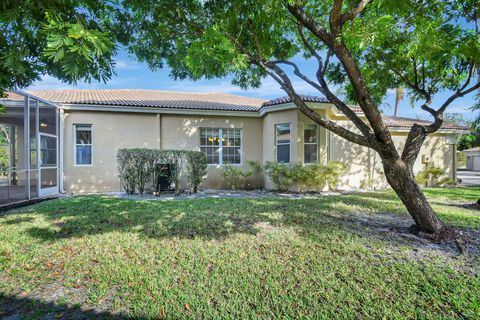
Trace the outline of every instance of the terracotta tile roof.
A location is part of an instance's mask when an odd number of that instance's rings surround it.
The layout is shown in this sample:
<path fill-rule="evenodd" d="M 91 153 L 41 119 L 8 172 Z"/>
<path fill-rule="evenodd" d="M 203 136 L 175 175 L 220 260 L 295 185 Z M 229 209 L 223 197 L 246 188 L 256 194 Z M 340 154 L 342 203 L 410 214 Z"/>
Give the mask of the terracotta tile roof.
<path fill-rule="evenodd" d="M 265 106 L 270 106 L 287 103 L 291 102 L 291 100 L 288 96 L 284 96 L 278 98 L 267 101 L 262 105 Z M 328 103 L 328 100 L 324 97 L 318 96 L 304 95 L 300 95 L 303 101 L 308 102 Z"/>
<path fill-rule="evenodd" d="M 7 96 L 4 98 L 0 98 L 0 99 L 4 100 L 8 100 L 17 101 L 24 100 L 24 96 L 21 95 L 14 92 L 7 92 Z"/>
<path fill-rule="evenodd" d="M 262 108 L 268 106 L 273 106 L 291 102 L 290 97 L 282 97 L 266 101 L 258 99 L 222 93 L 192 93 L 152 90 L 144 90 L 123 89 L 119 90 L 71 90 L 29 91 L 27 92 L 45 100 L 58 103 L 73 104 L 98 105 L 142 107 L 184 109 L 214 110 L 235 111 L 246 111 L 257 112 Z M 409 129 L 414 123 L 425 124 L 429 124 L 431 121 L 400 117 L 396 117 L 384 115 L 383 116 L 388 127 L 395 128 L 402 128 Z M 318 96 L 302 95 L 303 100 L 307 102 L 328 103 L 327 98 Z M 467 128 L 453 124 L 444 124 L 441 129 L 456 130 L 467 130 Z M 23 96 L 9 91 L 7 99 L 12 100 L 23 100 Z M 356 106 L 349 106 L 356 112 L 361 112 L 360 108 Z"/>
<path fill-rule="evenodd" d="M 142 107 L 183 109 L 218 110 L 235 111 L 256 111 L 260 108 L 264 101 L 259 99 L 222 93 L 192 93 L 152 90 L 133 90 L 128 89 L 124 90 L 67 90 L 37 91 L 27 91 L 31 94 L 55 103 L 74 104 L 119 106 Z"/>
<path fill-rule="evenodd" d="M 422 124 L 427 125 L 431 123 L 431 121 L 425 120 L 408 118 L 383 115 L 383 117 L 388 127 L 397 128 L 408 128 L 412 127 L 414 123 Z M 469 130 L 466 127 L 454 124 L 443 124 L 441 128 L 443 129 L 460 130 Z"/>
<path fill-rule="evenodd" d="M 284 96 L 282 97 L 270 100 L 265 102 L 262 107 L 271 106 L 288 103 L 292 102 L 291 101 L 291 100 L 288 96 Z M 303 100 L 303 101 L 307 102 L 322 103 L 329 103 L 329 101 L 324 97 L 320 96 L 304 95 L 300 95 Z M 352 110 L 358 113 L 360 113 L 363 111 L 357 106 L 349 106 Z"/>

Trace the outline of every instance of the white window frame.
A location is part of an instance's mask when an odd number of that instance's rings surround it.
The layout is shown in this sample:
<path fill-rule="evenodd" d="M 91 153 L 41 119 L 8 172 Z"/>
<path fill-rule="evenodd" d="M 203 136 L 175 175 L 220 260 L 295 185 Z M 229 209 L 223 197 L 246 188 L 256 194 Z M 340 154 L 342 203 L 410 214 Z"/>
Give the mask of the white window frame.
<path fill-rule="evenodd" d="M 319 137 L 320 130 L 319 126 L 313 123 L 304 123 L 303 126 L 302 138 L 303 142 L 303 163 L 309 165 L 307 164 L 312 164 L 319 163 L 319 147 L 320 135 Z M 316 145 L 315 152 L 316 150 L 316 162 L 305 162 L 305 145 Z M 305 142 L 305 127 L 310 125 L 314 125 L 316 129 L 316 142 L 312 143 L 313 142 Z"/>
<path fill-rule="evenodd" d="M 73 142 L 74 147 L 73 150 L 74 162 L 74 166 L 84 167 L 88 167 L 93 166 L 94 157 L 93 146 L 93 125 L 91 124 L 74 124 L 73 127 L 74 128 L 73 133 Z M 77 127 L 81 127 L 84 126 L 88 126 L 90 127 L 91 137 L 91 142 L 89 145 L 91 148 L 91 163 L 89 164 L 77 164 L 77 147 L 81 144 L 77 144 L 76 135 L 77 131 Z M 80 145 L 83 146 L 89 146 L 87 145 Z"/>
<path fill-rule="evenodd" d="M 219 146 L 218 144 L 219 152 L 219 163 L 207 163 L 208 166 L 213 166 L 224 165 L 223 160 L 223 130 L 226 129 L 235 129 L 240 130 L 240 163 L 230 163 L 230 165 L 235 166 L 242 166 L 243 164 L 243 128 L 230 128 L 226 127 L 222 128 L 216 127 L 200 127 L 198 130 L 198 140 L 200 152 L 202 147 L 212 147 L 208 145 L 202 145 L 200 141 L 201 135 L 201 130 L 207 129 L 214 130 L 218 130 L 219 132 Z"/>
<path fill-rule="evenodd" d="M 291 122 L 286 122 L 288 123 L 278 123 L 274 124 L 274 133 L 275 153 L 275 160 L 278 164 L 278 145 L 289 145 L 289 162 L 284 162 L 282 163 L 289 164 L 292 162 L 292 148 L 291 144 L 292 138 L 292 127 Z M 277 126 L 282 125 L 286 125 L 284 124 L 289 124 L 290 138 L 288 143 L 278 143 L 277 138 Z"/>

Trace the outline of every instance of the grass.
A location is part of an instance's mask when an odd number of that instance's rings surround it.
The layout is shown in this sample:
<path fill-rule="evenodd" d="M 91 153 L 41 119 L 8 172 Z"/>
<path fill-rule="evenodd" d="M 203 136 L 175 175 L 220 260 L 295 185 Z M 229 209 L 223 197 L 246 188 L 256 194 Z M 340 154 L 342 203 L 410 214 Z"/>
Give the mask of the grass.
<path fill-rule="evenodd" d="M 376 192 L 357 195 L 330 196 L 318 199 L 287 199 L 274 197 L 254 199 L 202 199 L 159 202 L 155 201 L 137 201 L 98 196 L 81 196 L 46 202 L 16 210 L 0 217 L 0 301 L 30 299 L 27 317 L 36 318 L 63 304 L 70 306 L 92 306 L 106 312 L 101 315 L 106 317 L 120 313 L 136 318 L 324 318 L 365 318 L 478 319 L 480 315 L 480 262 L 464 257 L 451 257 L 433 249 L 418 258 L 407 245 L 363 233 L 348 227 L 348 218 L 358 212 L 377 218 L 388 212 L 405 217 L 406 211 L 391 192 Z M 480 188 L 457 189 L 427 189 L 426 193 L 440 216 L 447 224 L 464 228 L 480 229 L 480 212 L 455 205 L 475 201 L 480 195 Z M 53 306 L 45 301 L 60 292 L 61 297 Z"/>

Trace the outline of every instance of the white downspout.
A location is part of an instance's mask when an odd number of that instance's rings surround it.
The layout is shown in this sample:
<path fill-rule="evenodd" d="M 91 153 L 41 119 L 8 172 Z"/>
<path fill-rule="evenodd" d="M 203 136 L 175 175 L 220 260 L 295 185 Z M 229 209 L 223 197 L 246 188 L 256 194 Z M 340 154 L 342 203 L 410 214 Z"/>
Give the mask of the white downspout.
<path fill-rule="evenodd" d="M 59 145 L 59 190 L 61 194 L 66 193 L 64 189 L 64 129 L 65 131 L 64 124 L 64 119 L 65 115 L 64 110 L 63 108 L 59 108 L 59 125 L 58 129 Z"/>

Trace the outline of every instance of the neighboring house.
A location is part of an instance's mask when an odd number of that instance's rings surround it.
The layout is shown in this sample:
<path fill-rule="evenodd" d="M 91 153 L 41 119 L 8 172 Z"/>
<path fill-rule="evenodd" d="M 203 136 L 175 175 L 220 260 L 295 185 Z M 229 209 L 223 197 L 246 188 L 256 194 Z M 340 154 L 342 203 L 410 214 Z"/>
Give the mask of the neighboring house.
<path fill-rule="evenodd" d="M 342 161 L 347 167 L 347 174 L 343 179 L 343 188 L 353 188 L 368 186 L 379 188 L 387 186 L 382 170 L 381 159 L 374 151 L 349 142 L 318 126 L 297 110 L 287 97 L 268 101 L 220 93 L 189 93 L 146 90 L 65 90 L 61 91 L 35 91 L 12 93 L 0 102 L 6 106 L 6 113 L 0 116 L 0 121 L 3 125 L 3 146 L 9 148 L 8 173 L 3 185 L 9 185 L 6 197 L 20 198 L 41 196 L 51 193 L 66 192 L 70 193 L 116 191 L 121 189 L 117 171 L 116 152 L 121 148 L 151 148 L 201 150 L 207 154 L 208 164 L 208 176 L 203 187 L 222 188 L 222 164 L 226 162 L 248 168 L 247 159 L 260 162 L 273 161 L 313 163 L 313 162 Z M 444 125 L 438 132 L 428 137 L 415 164 L 415 171 L 421 170 L 426 163 L 443 168 L 451 178 L 456 178 L 455 159 L 457 138 L 464 128 L 452 125 Z M 321 97 L 303 96 L 304 100 L 317 112 L 347 128 L 353 129 L 352 123 L 331 104 Z M 396 144 L 401 147 L 412 124 L 421 120 L 384 116 L 385 120 L 391 131 Z M 269 179 L 264 178 L 265 188 L 274 188 Z M 355 106 L 351 108 L 363 118 L 361 110 Z M 30 144 L 23 143 L 29 136 Z M 0 198 L 6 195 L 0 191 Z"/>
<path fill-rule="evenodd" d="M 478 171 L 480 171 L 480 147 L 476 147 L 468 149 L 462 151 L 466 154 L 466 166 L 467 170 Z"/>

